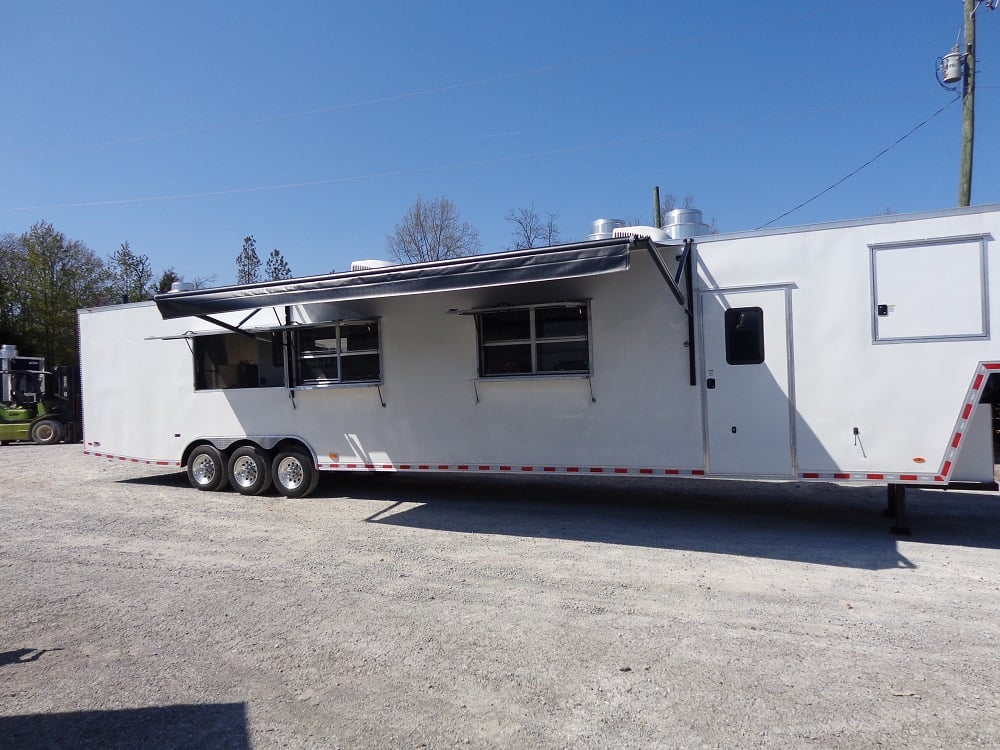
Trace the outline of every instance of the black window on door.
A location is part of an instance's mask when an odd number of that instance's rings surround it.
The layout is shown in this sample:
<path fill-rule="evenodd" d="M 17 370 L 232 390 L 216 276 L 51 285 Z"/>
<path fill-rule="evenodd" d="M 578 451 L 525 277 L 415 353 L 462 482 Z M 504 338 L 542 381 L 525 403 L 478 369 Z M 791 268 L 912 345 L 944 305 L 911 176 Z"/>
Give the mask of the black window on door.
<path fill-rule="evenodd" d="M 763 310 L 759 307 L 729 308 L 725 313 L 725 328 L 726 362 L 731 365 L 751 365 L 763 363 L 765 358 L 763 321 Z"/>

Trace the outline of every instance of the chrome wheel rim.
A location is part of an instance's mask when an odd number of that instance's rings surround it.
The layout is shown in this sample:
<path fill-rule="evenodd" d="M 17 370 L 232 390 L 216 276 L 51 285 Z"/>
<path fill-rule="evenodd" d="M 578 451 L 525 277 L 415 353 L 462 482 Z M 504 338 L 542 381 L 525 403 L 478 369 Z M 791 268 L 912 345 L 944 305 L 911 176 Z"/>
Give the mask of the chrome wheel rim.
<path fill-rule="evenodd" d="M 295 490 L 303 484 L 304 478 L 304 472 L 302 463 L 299 459 L 292 457 L 287 457 L 280 461 L 277 470 L 278 479 L 285 488 L 291 490 Z"/>
<path fill-rule="evenodd" d="M 204 454 L 197 457 L 192 466 L 192 476 L 199 485 L 210 485 L 215 478 L 217 473 L 217 467 L 214 460 L 209 456 Z"/>
<path fill-rule="evenodd" d="M 257 462 L 251 456 L 242 456 L 237 458 L 233 465 L 233 477 L 237 485 L 243 488 L 247 488 L 252 486 L 258 481 L 259 473 Z"/>

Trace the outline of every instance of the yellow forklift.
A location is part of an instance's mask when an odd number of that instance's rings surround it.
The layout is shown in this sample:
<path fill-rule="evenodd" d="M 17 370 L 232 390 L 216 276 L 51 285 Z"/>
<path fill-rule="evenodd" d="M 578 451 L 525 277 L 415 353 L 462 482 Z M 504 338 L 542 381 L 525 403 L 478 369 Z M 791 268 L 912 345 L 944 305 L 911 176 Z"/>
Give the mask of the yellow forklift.
<path fill-rule="evenodd" d="M 71 368 L 61 367 L 52 372 L 46 370 L 44 358 L 19 356 L 15 346 L 3 344 L 0 348 L 0 446 L 19 441 L 29 441 L 46 445 L 62 441 L 73 442 L 79 440 L 78 392 L 75 373 Z"/>

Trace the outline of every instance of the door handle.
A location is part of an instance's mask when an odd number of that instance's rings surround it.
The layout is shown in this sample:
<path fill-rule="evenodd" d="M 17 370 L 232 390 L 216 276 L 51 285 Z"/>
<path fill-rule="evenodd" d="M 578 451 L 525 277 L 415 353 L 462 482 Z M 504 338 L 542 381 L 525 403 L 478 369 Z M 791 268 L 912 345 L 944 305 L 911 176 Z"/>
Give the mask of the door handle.
<path fill-rule="evenodd" d="M 706 388 L 711 390 L 716 388 L 716 378 L 708 378 L 706 382 Z"/>

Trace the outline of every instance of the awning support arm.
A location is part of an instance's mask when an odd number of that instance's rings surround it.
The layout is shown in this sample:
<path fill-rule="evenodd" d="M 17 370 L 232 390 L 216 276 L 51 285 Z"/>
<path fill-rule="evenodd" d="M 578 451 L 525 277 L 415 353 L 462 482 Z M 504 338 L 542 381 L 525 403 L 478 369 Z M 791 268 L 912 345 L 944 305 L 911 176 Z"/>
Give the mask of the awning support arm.
<path fill-rule="evenodd" d="M 695 345 L 696 332 L 693 311 L 690 304 L 685 309 L 688 321 L 689 380 L 691 386 L 697 386 L 697 363 Z M 683 268 L 688 299 L 692 300 L 694 296 L 693 264 L 691 260 L 693 240 L 687 238 L 678 269 L 678 279 Z"/>
<path fill-rule="evenodd" d="M 237 328 L 242 328 L 243 325 L 258 313 L 259 313 L 261 308 L 258 308 L 253 310 L 237 324 Z"/>
<path fill-rule="evenodd" d="M 692 250 L 693 240 L 689 238 L 684 241 L 684 248 L 682 252 L 674 278 L 675 284 L 679 285 L 682 277 L 688 269 L 688 265 L 690 261 L 690 257 Z"/>
<path fill-rule="evenodd" d="M 654 263 L 676 299 L 683 309 L 687 317 L 688 323 L 689 381 L 692 386 L 697 385 L 697 362 L 695 348 L 695 324 L 691 301 L 693 297 L 693 272 L 692 265 L 693 239 L 684 239 L 684 245 L 675 274 L 672 277 L 656 247 L 650 242 L 649 252 Z M 683 279 L 684 291 L 679 287 Z"/>
<path fill-rule="evenodd" d="M 225 322 L 206 314 L 200 314 L 195 317 L 228 330 L 232 332 L 252 338 L 256 338 L 255 333 L 244 330 L 240 326 L 248 320 L 260 310 L 258 308 L 237 325 L 233 325 Z"/>
<path fill-rule="evenodd" d="M 677 301 L 685 310 L 690 315 L 686 303 L 685 296 L 679 287 L 677 282 L 671 275 L 659 253 L 658 249 L 651 243 L 649 243 L 649 253 L 662 277 L 665 281 Z M 681 272 L 684 262 L 688 257 L 687 253 L 689 248 L 688 242 L 686 242 L 684 254 L 682 254 L 681 263 L 678 268 L 678 273 Z"/>

